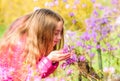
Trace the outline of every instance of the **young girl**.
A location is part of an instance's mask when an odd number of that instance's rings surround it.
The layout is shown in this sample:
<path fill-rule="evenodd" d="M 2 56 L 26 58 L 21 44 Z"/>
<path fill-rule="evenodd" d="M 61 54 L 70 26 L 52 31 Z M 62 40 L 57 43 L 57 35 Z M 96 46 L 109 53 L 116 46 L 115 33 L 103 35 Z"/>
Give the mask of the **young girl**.
<path fill-rule="evenodd" d="M 0 43 L 0 81 L 33 81 L 38 80 L 38 81 L 42 78 L 44 78 L 48 76 L 52 73 L 53 73 L 56 68 L 58 67 L 59 61 L 65 60 L 71 57 L 71 53 L 64 53 L 63 55 L 63 51 L 62 49 L 64 40 L 63 39 L 63 33 L 64 27 L 63 29 L 64 22 L 63 18 L 58 14 L 48 9 L 39 9 L 34 12 L 19 18 L 15 21 L 13 23 L 5 34 Z"/>

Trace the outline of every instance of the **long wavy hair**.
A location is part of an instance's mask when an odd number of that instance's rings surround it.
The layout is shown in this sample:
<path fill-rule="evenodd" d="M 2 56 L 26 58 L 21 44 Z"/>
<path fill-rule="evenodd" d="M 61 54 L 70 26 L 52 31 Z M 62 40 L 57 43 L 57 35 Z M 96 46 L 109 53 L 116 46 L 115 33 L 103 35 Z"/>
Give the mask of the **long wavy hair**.
<path fill-rule="evenodd" d="M 21 38 L 25 36 L 25 39 L 24 50 L 22 54 L 22 56 L 25 60 L 24 61 L 25 64 L 29 64 L 31 68 L 32 67 L 35 67 L 36 65 L 42 57 L 46 56 L 53 50 L 59 49 L 63 47 L 64 38 L 63 33 L 64 33 L 62 29 L 62 38 L 61 40 L 56 46 L 52 47 L 53 46 L 53 42 L 54 32 L 57 26 L 57 23 L 61 21 L 64 23 L 64 21 L 62 17 L 58 14 L 49 9 L 39 9 L 34 12 L 26 15 L 19 18 L 13 22 L 8 30 L 3 37 L 0 43 L 0 56 L 4 50 L 5 51 L 8 46 L 10 51 L 9 51 L 11 55 L 15 55 L 12 53 L 14 53 L 12 49 L 11 51 L 12 46 L 14 46 Z M 26 68 L 21 68 L 24 69 Z"/>

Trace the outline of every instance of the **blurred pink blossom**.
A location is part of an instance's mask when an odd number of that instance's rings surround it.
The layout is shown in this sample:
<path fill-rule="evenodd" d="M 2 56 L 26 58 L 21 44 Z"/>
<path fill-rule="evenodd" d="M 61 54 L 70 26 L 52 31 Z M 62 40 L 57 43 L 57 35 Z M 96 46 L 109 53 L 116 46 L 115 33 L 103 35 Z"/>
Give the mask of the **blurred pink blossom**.
<path fill-rule="evenodd" d="M 59 80 L 55 77 L 51 78 L 46 78 L 45 81 L 57 81 Z"/>
<path fill-rule="evenodd" d="M 72 74 L 73 72 L 73 70 L 72 69 L 68 69 L 67 72 L 67 74 L 68 76 Z"/>
<path fill-rule="evenodd" d="M 85 56 L 81 55 L 78 60 L 81 61 L 85 61 L 86 60 Z"/>
<path fill-rule="evenodd" d="M 67 4 L 65 6 L 66 9 L 70 8 L 70 6 L 71 5 Z"/>
<path fill-rule="evenodd" d="M 60 81 L 64 81 L 66 80 L 62 78 L 61 80 L 60 78 Z"/>
<path fill-rule="evenodd" d="M 105 67 L 103 70 L 103 72 L 109 74 L 113 74 L 115 72 L 115 68 L 113 67 Z"/>

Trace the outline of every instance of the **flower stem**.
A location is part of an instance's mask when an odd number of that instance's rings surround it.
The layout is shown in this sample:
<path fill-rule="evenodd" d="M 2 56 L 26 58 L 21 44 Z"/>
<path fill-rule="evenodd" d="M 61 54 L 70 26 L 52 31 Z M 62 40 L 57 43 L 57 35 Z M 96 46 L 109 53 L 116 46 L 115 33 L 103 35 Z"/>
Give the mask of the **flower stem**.
<path fill-rule="evenodd" d="M 97 48 L 98 56 L 98 63 L 100 71 L 102 72 L 103 71 L 102 60 L 102 56 L 101 49 L 99 48 Z M 102 78 L 103 76 L 101 72 L 100 77 Z M 100 42 L 98 42 L 97 45 L 100 45 Z"/>

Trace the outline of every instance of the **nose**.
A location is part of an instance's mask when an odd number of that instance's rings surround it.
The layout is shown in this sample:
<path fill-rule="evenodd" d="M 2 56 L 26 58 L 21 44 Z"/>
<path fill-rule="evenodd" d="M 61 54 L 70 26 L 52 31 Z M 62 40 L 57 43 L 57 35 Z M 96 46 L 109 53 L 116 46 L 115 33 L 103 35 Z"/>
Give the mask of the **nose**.
<path fill-rule="evenodd" d="M 58 39 L 60 40 L 62 37 L 60 33 L 57 38 Z"/>

